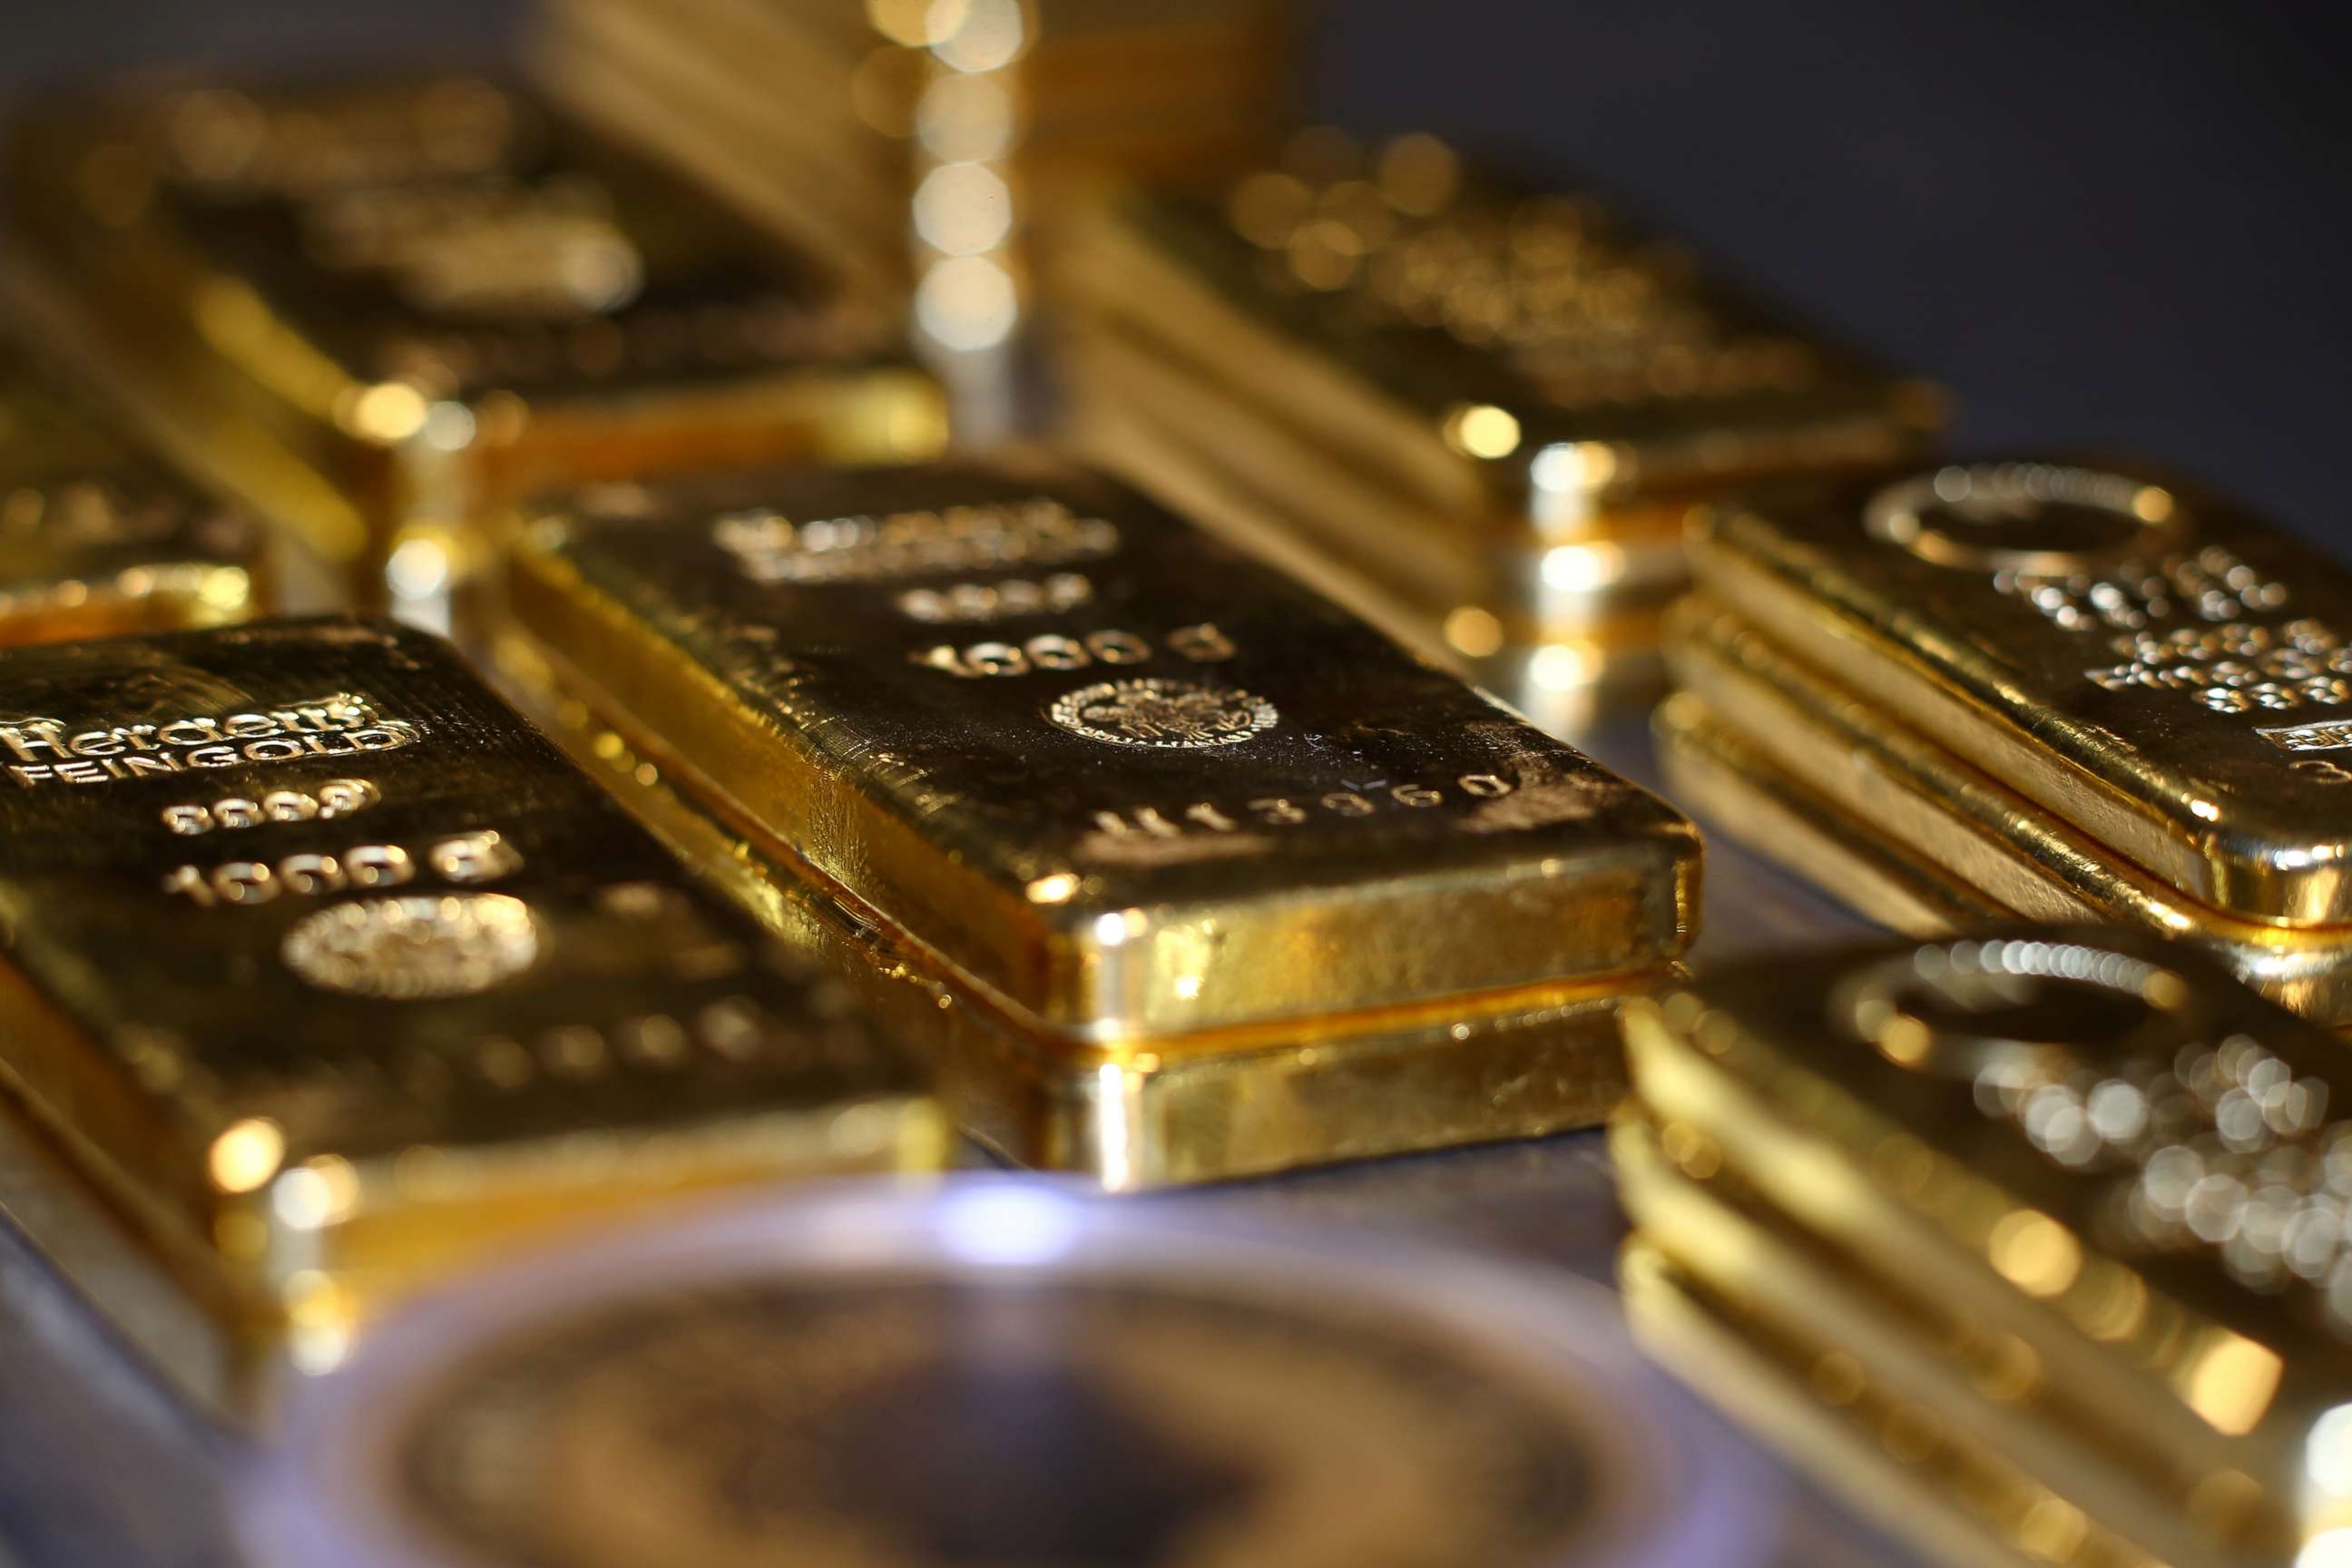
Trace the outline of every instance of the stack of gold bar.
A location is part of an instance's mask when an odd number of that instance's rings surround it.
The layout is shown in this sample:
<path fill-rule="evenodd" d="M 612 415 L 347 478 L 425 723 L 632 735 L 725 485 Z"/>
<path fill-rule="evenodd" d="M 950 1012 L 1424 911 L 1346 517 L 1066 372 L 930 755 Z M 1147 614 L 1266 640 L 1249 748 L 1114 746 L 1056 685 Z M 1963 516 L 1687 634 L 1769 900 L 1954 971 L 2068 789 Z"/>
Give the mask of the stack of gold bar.
<path fill-rule="evenodd" d="M 537 510 L 514 570 L 507 671 L 582 752 L 611 767 L 660 828 L 722 875 L 779 931 L 830 945 L 880 1013 L 944 1066 L 951 1106 L 971 1133 L 1006 1156 L 1129 1188 L 1552 1131 L 1598 1121 L 1622 1089 L 1615 1012 L 1670 973 L 1696 923 L 1696 840 L 1680 816 L 1318 597 L 1118 486 L 1051 458 L 1016 454 L 983 463 L 824 473 L 730 473 L 592 489 Z M 844 942 L 810 919 L 809 887 L 863 923 Z"/>
<path fill-rule="evenodd" d="M 2343 1109 L 2352 1086 L 2336 1038 L 2262 1000 L 2194 950 L 2121 927 L 2005 927 L 1972 939 L 1772 961 L 1627 1010 L 1634 1094 L 1611 1129 L 1622 1194 L 1638 1229 L 1622 1258 L 1622 1281 L 1636 1324 L 1670 1364 L 1941 1561 L 1971 1564 L 2204 1568 L 2338 1563 L 2352 1544 L 2352 1140 Z"/>
<path fill-rule="evenodd" d="M 198 492 L 129 446 L 57 365 L 0 336 L 0 645 L 215 626 L 247 618 L 264 605 L 262 536 L 246 517 Z"/>
<path fill-rule="evenodd" d="M 12 147 L 18 247 L 8 277 L 58 346 L 93 372 L 176 459 L 240 495 L 305 548 L 309 598 L 389 605 L 429 619 L 488 552 L 481 529 L 510 496 L 534 484 L 718 461 L 810 458 L 890 461 L 935 452 L 944 439 L 944 414 L 931 379 L 898 357 L 898 319 L 642 158 L 512 89 L 476 79 L 431 79 L 313 89 L 205 86 L 131 92 L 60 107 L 21 126 Z"/>
<path fill-rule="evenodd" d="M 1763 494 L 1704 518 L 1692 547 L 1702 594 L 1675 612 L 1669 642 L 1681 693 L 1657 719 L 1669 778 L 1701 813 L 1877 917 L 1921 935 L 2002 916 L 2118 921 L 2197 943 L 2281 1005 L 2333 1026 L 2352 1023 L 2352 837 L 2344 820 L 2352 768 L 2351 574 L 2219 496 L 2144 468 L 2099 462 L 2019 461 L 1962 465 Z"/>
<path fill-rule="evenodd" d="M 1134 194 L 1087 227 L 1065 258 L 1078 439 L 1106 459 L 1338 596 L 1424 655 L 1467 673 L 1556 729 L 1577 724 L 1616 696 L 1655 693 L 1661 614 L 1686 581 L 1680 535 L 1687 505 L 1739 480 L 1893 462 L 1920 448 L 1940 421 L 1940 399 L 1747 298 L 1596 201 L 1467 170 L 1444 142 L 1414 134 L 1367 152 L 1334 132 L 1297 135 L 1281 163 L 1239 181 L 1223 202 L 1181 193 Z"/>
<path fill-rule="evenodd" d="M 1289 124 L 1304 6 L 1284 0 L 547 0 L 535 53 L 551 91 L 654 148 L 752 214 L 852 271 L 913 288 L 919 339 L 951 367 L 986 362 L 1014 339 L 1028 292 L 1025 237 L 1050 227 L 1110 174 L 1214 185 L 1267 154 Z"/>
<path fill-rule="evenodd" d="M 950 1147 L 946 1125 L 917 1065 L 879 1040 L 842 984 L 807 970 L 697 878 L 474 677 L 445 642 L 387 624 L 321 618 L 0 652 L 0 1207 L 169 1375 L 207 1405 L 248 1412 L 282 1352 L 314 1369 L 339 1357 L 353 1330 L 388 1300 L 513 1240 L 723 1184 L 843 1171 L 936 1170 Z"/>

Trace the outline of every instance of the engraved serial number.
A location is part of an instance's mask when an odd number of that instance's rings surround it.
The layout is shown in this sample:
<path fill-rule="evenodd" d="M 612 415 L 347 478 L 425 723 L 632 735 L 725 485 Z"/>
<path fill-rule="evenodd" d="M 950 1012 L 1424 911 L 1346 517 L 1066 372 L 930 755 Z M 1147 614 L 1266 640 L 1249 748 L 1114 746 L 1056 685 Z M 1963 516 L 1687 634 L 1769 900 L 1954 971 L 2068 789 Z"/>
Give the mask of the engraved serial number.
<path fill-rule="evenodd" d="M 1039 579 L 1012 578 L 993 583 L 962 582 L 942 588 L 917 588 L 898 595 L 896 606 L 910 619 L 933 624 L 984 622 L 1065 611 L 1092 601 L 1093 583 L 1082 574 L 1060 573 Z"/>
<path fill-rule="evenodd" d="M 1468 773 L 1442 785 L 1378 780 L 1358 783 L 1342 781 L 1342 787 L 1328 791 L 1221 801 L 1196 801 L 1174 809 L 1148 805 L 1096 812 L 1093 820 L 1097 830 L 1112 837 L 1172 838 L 1193 833 L 1230 833 L 1255 826 L 1292 826 L 1328 818 L 1360 818 L 1394 811 L 1431 809 L 1447 804 L 1450 798 L 1493 799 L 1513 793 L 1511 783 L 1493 773 Z"/>
<path fill-rule="evenodd" d="M 487 830 L 437 840 L 419 857 L 399 845 L 359 845 L 341 854 L 300 853 L 272 860 L 232 860 L 204 868 L 188 863 L 174 868 L 161 879 L 164 893 L 185 897 L 199 907 L 266 904 L 282 897 L 317 897 L 353 889 L 384 889 L 405 885 L 417 878 L 420 865 L 442 880 L 458 886 L 491 881 L 520 868 L 522 858 L 498 832 Z"/>
<path fill-rule="evenodd" d="M 943 644 L 909 652 L 908 661 L 962 679 L 1021 676 L 1037 671 L 1068 671 L 1100 664 L 1120 666 L 1139 664 L 1154 657 L 1155 646 L 1144 637 L 1116 629 L 1090 632 L 1077 637 L 1052 634 L 1036 637 L 1019 644 L 989 640 L 961 647 Z M 1234 644 L 1211 622 L 1171 630 L 1162 640 L 1169 652 L 1194 662 L 1213 662 L 1231 658 L 1238 651 Z"/>
<path fill-rule="evenodd" d="M 285 790 L 269 792 L 254 800 L 232 796 L 207 803 L 183 803 L 162 807 L 161 820 L 174 834 L 194 837 L 219 830 L 238 830 L 266 825 L 333 819 L 352 815 L 380 802 L 381 793 L 375 784 L 362 779 L 336 779 L 307 791 Z"/>

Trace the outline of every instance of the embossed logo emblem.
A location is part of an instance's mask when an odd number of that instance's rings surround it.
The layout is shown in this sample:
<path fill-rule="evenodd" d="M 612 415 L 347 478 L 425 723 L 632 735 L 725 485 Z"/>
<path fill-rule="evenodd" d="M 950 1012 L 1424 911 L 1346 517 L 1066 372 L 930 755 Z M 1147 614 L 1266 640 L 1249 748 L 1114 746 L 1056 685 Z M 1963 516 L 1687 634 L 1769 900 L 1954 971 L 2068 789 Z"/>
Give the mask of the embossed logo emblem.
<path fill-rule="evenodd" d="M 527 970 L 539 955 L 539 932 L 530 908 L 520 900 L 503 894 L 474 893 L 439 896 L 422 895 L 343 902 L 310 915 L 287 932 L 280 953 L 289 967 L 308 983 L 328 990 L 389 1000 L 440 998 L 483 992 Z"/>
<path fill-rule="evenodd" d="M 1054 721 L 1066 730 L 1108 743 L 1160 748 L 1196 749 L 1242 742 L 1275 725 L 1278 716 L 1273 704 L 1245 691 L 1158 678 L 1139 678 L 1094 685 L 1063 695 L 1048 710 Z"/>

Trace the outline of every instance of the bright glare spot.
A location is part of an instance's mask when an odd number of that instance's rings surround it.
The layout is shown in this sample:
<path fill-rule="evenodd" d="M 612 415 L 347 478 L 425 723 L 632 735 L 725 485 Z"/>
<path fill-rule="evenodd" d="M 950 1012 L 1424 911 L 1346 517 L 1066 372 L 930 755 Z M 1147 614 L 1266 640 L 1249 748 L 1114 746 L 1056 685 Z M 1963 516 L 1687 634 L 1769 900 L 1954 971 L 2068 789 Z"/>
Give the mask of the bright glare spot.
<path fill-rule="evenodd" d="M 425 443 L 439 450 L 452 452 L 463 450 L 472 443 L 477 434 L 477 422 L 472 411 L 460 402 L 446 400 L 433 404 L 424 427 Z"/>
<path fill-rule="evenodd" d="M 2352 1527 L 2339 1527 L 2323 1531 L 2306 1542 L 2295 1559 L 2294 1568 L 2352 1568 Z"/>
<path fill-rule="evenodd" d="M 1491 613 L 1478 606 L 1459 606 L 1448 614 L 1443 631 L 1449 646 L 1465 656 L 1475 658 L 1490 657 L 1501 648 L 1505 628 L 1499 619 Z"/>
<path fill-rule="evenodd" d="M 1202 984 L 1202 977 L 1197 974 L 1186 974 L 1176 978 L 1173 988 L 1179 999 L 1189 1000 L 1197 998 Z"/>
<path fill-rule="evenodd" d="M 926 152 L 942 161 L 986 160 L 1003 157 L 1013 146 L 1015 119 L 1010 96 L 1000 81 L 990 78 L 957 76 L 940 78 L 925 89 L 916 110 L 917 133 Z"/>
<path fill-rule="evenodd" d="M 1566 593 L 1588 592 L 1608 587 L 1622 574 L 1624 563 L 1622 548 L 1612 542 L 1560 545 L 1548 551 L 1541 560 L 1540 574 L 1546 588 Z"/>
<path fill-rule="evenodd" d="M 1529 663 L 1529 677 L 1536 686 L 1549 690 L 1569 690 L 1589 684 L 1599 674 L 1601 661 L 1597 650 L 1582 643 L 1564 643 L 1547 646 L 1536 651 Z"/>
<path fill-rule="evenodd" d="M 1456 409 L 1448 421 L 1446 435 L 1450 445 L 1465 455 L 1486 459 L 1502 458 L 1516 450 L 1522 437 L 1519 423 L 1508 411 L 1491 405 L 1476 405 Z"/>
<path fill-rule="evenodd" d="M 971 256 L 994 248 L 1004 241 L 1013 225 L 1011 193 L 1003 178 L 992 169 L 978 163 L 954 163 L 933 169 L 918 188 L 913 204 L 914 223 L 922 240 L 935 249 L 950 256 Z"/>
<path fill-rule="evenodd" d="M 1051 874 L 1034 880 L 1027 886 L 1026 894 L 1032 902 L 1041 904 L 1056 904 L 1067 901 L 1078 888 L 1080 879 L 1076 874 L 1065 871 Z"/>
<path fill-rule="evenodd" d="M 2175 509 L 2175 500 L 2169 492 L 2158 486 L 2147 486 L 2138 490 L 2133 498 L 2130 510 L 2145 522 L 2158 523 L 2171 518 Z"/>
<path fill-rule="evenodd" d="M 1990 1259 L 2000 1273 L 2031 1295 L 2046 1298 L 2061 1293 L 2074 1282 L 2082 1265 L 2081 1248 L 2071 1233 L 2051 1217 L 2032 1210 L 2008 1215 L 1995 1227 L 1989 1247 Z"/>
<path fill-rule="evenodd" d="M 1614 476 L 1617 466 L 1615 450 L 1601 442 L 1555 443 L 1541 448 L 1530 464 L 1530 479 L 1542 490 L 1561 493 L 1589 491 L 1607 483 Z"/>
<path fill-rule="evenodd" d="M 329 1223 L 334 1210 L 334 1198 L 330 1182 L 316 1170 L 299 1168 L 287 1173 L 271 1195 L 272 1205 L 281 1222 L 294 1230 L 315 1230 Z"/>
<path fill-rule="evenodd" d="M 929 269 L 916 290 L 916 313 L 922 331 L 929 340 L 950 350 L 974 351 L 996 347 L 1010 336 L 1019 319 L 1019 300 L 1011 278 L 995 263 L 982 257 L 960 257 L 942 261 Z"/>
<path fill-rule="evenodd" d="M 266 1118 L 248 1118 L 232 1124 L 215 1139 L 208 1155 L 208 1168 L 214 1184 L 223 1192 L 236 1194 L 253 1192 L 266 1184 L 277 1173 L 285 1152 L 284 1136 L 277 1124 Z"/>
<path fill-rule="evenodd" d="M 1095 935 L 1097 942 L 1106 947 L 1120 945 L 1126 939 L 1127 931 L 1125 917 L 1118 913 L 1108 913 L 1097 918 L 1095 923 Z"/>
<path fill-rule="evenodd" d="M 2314 1424 L 2306 1442 L 2305 1468 L 2315 1486 L 2332 1495 L 2352 1494 L 2352 1405 L 2338 1405 L 2323 1414 Z"/>
<path fill-rule="evenodd" d="M 927 17 L 926 28 L 937 58 L 955 70 L 971 73 L 996 70 L 1014 61 L 1025 45 L 1025 29 L 1019 0 L 936 0 Z"/>
<path fill-rule="evenodd" d="M 410 600 L 429 598 L 447 585 L 450 576 L 450 561 L 446 551 L 438 542 L 423 538 L 412 538 L 396 546 L 386 563 L 385 580 L 395 599 Z"/>
<path fill-rule="evenodd" d="M 992 1185 L 982 1190 L 950 1197 L 940 1222 L 942 1242 L 954 1256 L 968 1262 L 1002 1266 L 1036 1265 L 1050 1262 L 1069 1253 L 1078 1236 L 1078 1220 L 1069 1201 L 1045 1192 L 1015 1185 Z"/>
<path fill-rule="evenodd" d="M 416 434 L 425 426 L 430 412 L 425 398 L 412 387 L 395 382 L 374 384 L 360 395 L 351 410 L 355 432 L 363 438 L 389 444 L 403 441 Z"/>

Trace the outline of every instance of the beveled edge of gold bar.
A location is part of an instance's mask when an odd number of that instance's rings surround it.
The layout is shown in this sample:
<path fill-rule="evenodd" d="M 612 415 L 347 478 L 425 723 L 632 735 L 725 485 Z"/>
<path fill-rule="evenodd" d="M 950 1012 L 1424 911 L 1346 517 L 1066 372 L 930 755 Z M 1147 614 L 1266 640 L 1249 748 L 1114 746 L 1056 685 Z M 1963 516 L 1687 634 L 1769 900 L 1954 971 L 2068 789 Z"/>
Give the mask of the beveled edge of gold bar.
<path fill-rule="evenodd" d="M 2070 1533 L 2067 1504 L 2004 1455 L 1890 1393 L 1843 1347 L 1821 1341 L 1805 1323 L 1766 1318 L 1753 1305 L 1711 1285 L 1641 1231 L 1621 1247 L 1617 1280 L 1633 1334 L 1645 1352 L 1764 1443 L 1785 1455 L 1857 1511 L 1909 1546 L 1954 1568 L 2026 1568 L 2049 1557 L 2028 1554 L 2021 1542 L 2039 1517 Z M 2086 1568 L 2160 1568 L 2151 1559 L 2086 1520 L 2070 1563 Z"/>
<path fill-rule="evenodd" d="M 1667 655 L 1678 683 L 1756 754 L 1881 842 L 1895 844 L 1994 902 L 2030 919 L 2061 921 L 2096 918 L 2143 928 L 2203 947 L 2273 1001 L 2326 1023 L 2352 1023 L 2352 927 L 2294 928 L 2251 921 L 2193 902 L 1929 739 L 1782 652 L 1770 637 L 1701 594 L 1669 614 Z"/>
<path fill-rule="evenodd" d="M 1771 1205 L 1705 1134 L 1686 1123 L 1658 1120 L 1633 1100 L 1611 1121 L 1607 1141 L 1624 1205 L 1639 1234 L 1675 1264 L 1769 1321 L 1838 1354 L 1868 1383 L 2009 1461 L 2075 1513 L 2072 1522 L 2129 1535 L 2176 1565 L 2236 1561 L 2233 1552 L 2284 1546 L 2295 1532 L 2280 1510 L 2239 1495 L 2237 1512 L 2200 1515 L 2192 1497 L 2213 1472 L 2159 1446 L 2139 1426 L 2110 1425 L 2103 1409 L 2067 1399 L 2067 1391 L 2042 1374 L 2038 1355 L 2000 1327 L 1972 1320 L 1946 1299 L 1915 1291 L 1901 1274 L 1807 1232 Z"/>
<path fill-rule="evenodd" d="M 2109 845 L 2188 899 L 2250 922 L 2352 929 L 2352 882 L 2341 867 L 2352 855 L 2352 834 L 2321 835 L 2238 797 L 2234 808 L 2204 797 L 2194 777 L 2169 770 L 2155 751 L 2162 737 L 2120 738 L 2111 730 L 2049 706 L 2021 713 L 2018 668 L 1985 639 L 1938 631 L 1934 608 L 1907 604 L 1838 568 L 1828 552 L 1783 532 L 1774 517 L 1849 509 L 1857 551 L 1897 548 L 1864 534 L 1862 488 L 1791 485 L 1763 488 L 1736 502 L 1696 509 L 1689 539 L 1693 570 L 1702 588 L 1765 630 L 1795 657 L 1828 670 L 1891 713 L 1949 737 L 1989 773 L 2089 837 Z M 2074 467 L 2152 487 L 2168 512 L 2239 525 L 2242 532 L 2275 532 L 2214 491 L 2146 462 L 2062 458 L 2023 459 L 2011 466 Z M 1933 469 L 1886 469 L 1880 482 L 1927 479 Z M 2207 543 L 2230 537 L 2217 529 Z"/>
<path fill-rule="evenodd" d="M 1667 969 L 1309 1023 L 1292 1022 L 1134 1043 L 1091 1041 L 1056 1033 L 999 997 L 764 835 L 686 766 L 653 747 L 574 668 L 523 637 L 509 633 L 486 655 L 500 679 L 570 752 L 667 842 L 790 944 L 818 952 L 824 967 L 847 979 L 866 1006 L 941 1069 L 948 1104 L 972 1139 L 1013 1163 L 1081 1173 L 1113 1190 L 1133 1190 L 1268 1174 L 1301 1166 L 1538 1136 L 1598 1124 L 1622 1099 L 1625 1081 L 1617 1020 L 1620 1003 L 1680 973 Z"/>

